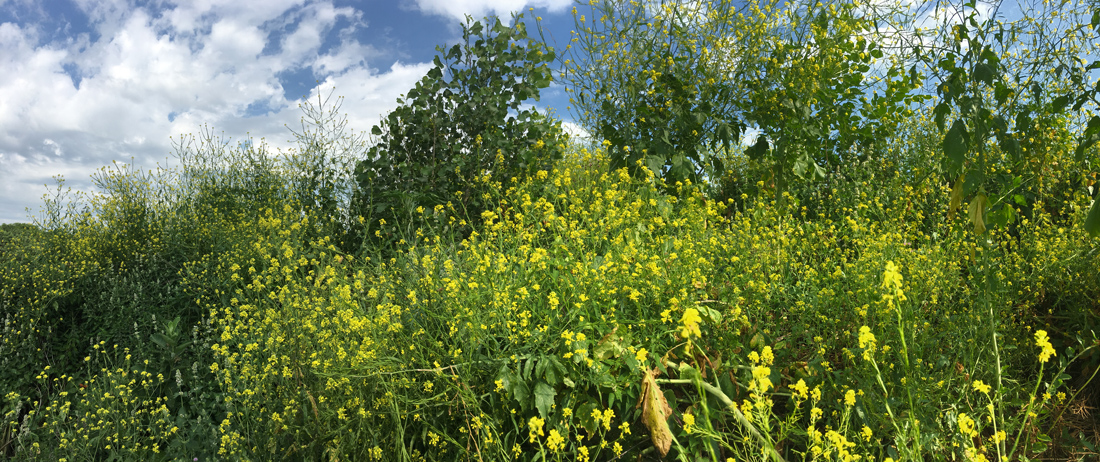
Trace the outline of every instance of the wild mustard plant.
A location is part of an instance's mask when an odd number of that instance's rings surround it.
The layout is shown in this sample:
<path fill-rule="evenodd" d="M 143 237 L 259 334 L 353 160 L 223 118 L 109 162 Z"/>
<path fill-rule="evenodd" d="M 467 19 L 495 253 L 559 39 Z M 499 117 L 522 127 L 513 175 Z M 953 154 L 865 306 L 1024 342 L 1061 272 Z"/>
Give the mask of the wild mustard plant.
<path fill-rule="evenodd" d="M 525 181 L 486 185 L 488 206 L 468 235 L 447 232 L 469 218 L 454 204 L 420 210 L 427 225 L 396 238 L 404 241 L 392 254 L 345 253 L 329 222 L 279 186 L 278 169 L 265 170 L 258 157 L 249 175 L 215 162 L 156 179 L 183 188 L 178 193 L 154 182 L 145 188 L 124 169 L 112 181 L 131 196 L 118 203 L 101 197 L 103 215 L 73 215 L 1 252 L 0 299 L 3 396 L 0 450 L 17 461 L 63 457 L 264 459 L 275 453 L 291 459 L 398 460 L 611 460 L 656 456 L 718 460 L 872 460 L 1035 457 L 1067 403 L 1080 402 L 1089 383 L 1077 366 L 1094 351 L 1087 328 L 1074 324 L 1075 352 L 1057 316 L 1087 320 L 1099 283 L 1088 271 L 1090 242 L 1040 211 L 1015 233 L 989 229 L 993 244 L 983 245 L 945 217 L 949 206 L 935 180 L 910 186 L 871 167 L 827 188 L 719 201 L 704 195 L 707 186 L 612 170 L 603 147 L 562 146 L 568 158 Z M 140 316 L 99 333 L 78 329 L 109 309 Z M 111 235 L 113 223 L 135 218 L 127 236 Z M 993 333 L 1002 343 L 1000 373 L 991 355 Z M 983 268 L 995 275 L 986 289 Z"/>

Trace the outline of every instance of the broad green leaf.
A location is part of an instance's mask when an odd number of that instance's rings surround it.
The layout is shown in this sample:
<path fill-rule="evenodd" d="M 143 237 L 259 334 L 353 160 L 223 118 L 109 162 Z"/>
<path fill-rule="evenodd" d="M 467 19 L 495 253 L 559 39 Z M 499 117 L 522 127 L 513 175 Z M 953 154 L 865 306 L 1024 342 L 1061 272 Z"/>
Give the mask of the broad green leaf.
<path fill-rule="evenodd" d="M 531 376 L 535 363 L 536 362 L 534 358 L 528 358 L 524 363 L 521 374 L 521 378 L 524 380 L 530 380 Z"/>
<path fill-rule="evenodd" d="M 613 332 L 603 337 L 597 344 L 593 352 L 593 357 L 602 360 L 612 357 L 617 357 L 621 355 L 624 350 L 620 343 L 621 338 Z"/>
<path fill-rule="evenodd" d="M 530 389 L 526 382 L 518 378 L 514 377 L 513 378 L 511 391 L 515 400 L 525 409 L 529 409 L 530 404 L 529 400 L 531 395 Z"/>
<path fill-rule="evenodd" d="M 556 393 L 555 389 L 546 383 L 541 381 L 535 386 L 534 394 L 535 400 L 535 406 L 539 411 L 541 418 L 545 419 L 549 414 L 550 408 L 554 405 Z"/>
<path fill-rule="evenodd" d="M 593 402 L 587 402 L 577 408 L 577 412 L 575 414 L 579 419 L 582 427 L 591 434 L 595 434 L 597 431 L 599 426 L 599 422 L 592 418 L 592 412 L 598 408 Z"/>
<path fill-rule="evenodd" d="M 713 309 L 708 306 L 701 304 L 695 306 L 704 319 L 710 323 L 717 324 L 721 322 L 723 317 L 721 313 L 717 310 Z"/>
<path fill-rule="evenodd" d="M 965 161 L 965 157 L 968 150 L 966 138 L 967 138 L 966 127 L 962 119 L 958 119 L 953 124 L 951 128 L 945 136 L 943 143 L 943 149 L 949 160 L 951 162 L 952 172 L 958 172 L 962 167 Z"/>
<path fill-rule="evenodd" d="M 665 163 L 665 159 L 663 156 L 655 155 L 646 155 L 646 165 L 648 169 L 656 175 L 661 176 Z"/>
<path fill-rule="evenodd" d="M 1070 97 L 1067 95 L 1063 95 L 1054 99 L 1052 103 L 1054 113 L 1061 113 L 1070 102 Z"/>
<path fill-rule="evenodd" d="M 984 83 L 988 86 L 992 87 L 994 78 L 994 68 L 985 63 L 980 63 L 975 66 L 972 78 L 973 80 Z"/>
<path fill-rule="evenodd" d="M 1085 130 L 1080 137 L 1078 145 L 1075 151 L 1075 158 L 1078 162 L 1084 159 L 1086 151 L 1094 145 L 1100 140 L 1100 116 L 1095 115 L 1090 118 Z"/>
<path fill-rule="evenodd" d="M 755 143 L 748 151 L 750 158 L 754 160 L 760 160 L 767 153 L 770 148 L 767 138 L 763 135 L 759 135 Z"/>
<path fill-rule="evenodd" d="M 167 347 L 169 343 L 169 339 L 162 334 L 158 332 L 151 335 L 151 340 L 159 346 L 163 348 Z"/>
<path fill-rule="evenodd" d="M 1091 236 L 1096 237 L 1100 236 L 1100 200 L 1094 200 L 1086 219 L 1084 226 L 1084 228 Z"/>
<path fill-rule="evenodd" d="M 691 380 L 693 383 L 697 384 L 702 381 L 702 376 L 700 371 L 694 367 L 687 363 L 682 363 L 679 368 L 680 378 Z"/>

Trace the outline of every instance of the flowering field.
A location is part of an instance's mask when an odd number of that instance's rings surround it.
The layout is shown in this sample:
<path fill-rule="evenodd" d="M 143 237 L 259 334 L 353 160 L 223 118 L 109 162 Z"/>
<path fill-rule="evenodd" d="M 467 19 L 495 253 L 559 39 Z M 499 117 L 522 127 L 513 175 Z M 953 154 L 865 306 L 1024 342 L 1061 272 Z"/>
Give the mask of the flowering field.
<path fill-rule="evenodd" d="M 884 76 L 890 97 L 856 98 L 863 78 L 883 51 L 854 36 L 869 25 L 855 3 L 823 8 L 811 23 L 774 24 L 769 2 L 737 20 L 760 20 L 759 36 L 809 28 L 819 40 L 821 86 L 778 59 L 761 60 L 759 82 L 783 74 L 787 80 L 743 98 L 744 108 L 711 106 L 716 79 L 705 74 L 709 54 L 648 62 L 668 72 L 633 72 L 624 48 L 601 41 L 629 35 L 587 30 L 589 56 L 624 60 L 580 69 L 569 88 L 578 96 L 605 71 L 622 80 L 619 94 L 591 104 L 595 139 L 567 138 L 555 122 L 518 104 L 548 85 L 553 52 L 528 39 L 523 26 L 465 27 L 466 48 L 455 46 L 374 134 L 381 137 L 369 151 L 321 106 L 304 107 L 316 130 L 299 135 L 300 149 L 275 153 L 259 142 L 231 146 L 207 134 L 179 143 L 177 168 L 144 172 L 118 163 L 94 176 L 99 193 L 70 195 L 59 185 L 34 224 L 0 226 L 0 458 L 15 460 L 418 460 L 947 461 L 1090 460 L 1099 456 L 1100 287 L 1096 164 L 1100 117 L 1068 112 L 1071 100 L 1003 76 L 994 52 L 975 54 L 991 23 L 950 29 L 973 45 L 937 62 L 946 81 L 934 102 L 905 71 Z M 670 27 L 686 55 L 713 30 Z M 749 119 L 760 125 L 756 143 L 724 142 Z M 515 85 L 469 97 L 465 80 L 487 75 L 486 85 Z M 777 56 L 799 51 L 782 36 L 768 43 Z M 1100 91 L 1083 90 L 1076 112 Z M 1032 90 L 1035 103 L 1008 98 Z"/>
<path fill-rule="evenodd" d="M 849 460 L 1071 457 L 1095 454 L 1096 315 L 1100 298 L 1094 255 L 1097 243 L 1079 229 L 1082 207 L 1055 216 L 1040 210 L 1016 229 L 976 237 L 966 221 L 949 219 L 947 197 L 938 187 L 866 173 L 816 197 L 708 199 L 696 185 L 678 184 L 669 195 L 659 179 L 609 169 L 603 150 L 575 147 L 551 169 L 497 191 L 494 208 L 482 212 L 479 226 L 463 238 L 444 230 L 467 219 L 444 206 L 423 212 L 430 223 L 389 254 L 347 253 L 332 243 L 331 224 L 278 189 L 277 170 L 255 177 L 226 173 L 183 180 L 122 170 L 106 174 L 116 189 L 46 227 L 13 230 L 3 243 L 3 451 L 18 460 L 300 459 L 381 460 L 618 459 Z"/>

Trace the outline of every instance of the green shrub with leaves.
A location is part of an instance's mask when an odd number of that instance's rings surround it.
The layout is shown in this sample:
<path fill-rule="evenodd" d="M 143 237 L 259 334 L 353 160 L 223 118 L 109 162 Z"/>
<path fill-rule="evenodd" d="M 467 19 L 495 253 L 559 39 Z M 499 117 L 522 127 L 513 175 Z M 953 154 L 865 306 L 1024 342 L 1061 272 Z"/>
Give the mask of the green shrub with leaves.
<path fill-rule="evenodd" d="M 357 190 L 353 208 L 364 220 L 365 237 L 380 242 L 394 242 L 408 236 L 431 216 L 438 215 L 437 205 L 457 214 L 467 223 L 476 222 L 487 205 L 494 189 L 548 166 L 547 162 L 557 157 L 562 133 L 559 125 L 533 109 L 520 106 L 528 99 L 539 99 L 539 90 L 548 87 L 552 77 L 548 65 L 555 57 L 553 50 L 540 41 L 529 37 L 519 14 L 511 26 L 503 25 L 497 17 L 463 25 L 463 42 L 446 49 L 440 47 L 432 69 L 398 102 L 399 106 L 371 131 L 380 138 L 356 167 Z"/>
<path fill-rule="evenodd" d="M 913 47 L 918 61 L 927 67 L 939 98 L 932 113 L 943 136 L 939 170 L 952 182 L 952 208 L 964 206 L 977 235 L 990 226 L 1004 226 L 1018 219 L 1020 212 L 1049 201 L 1043 194 L 1052 182 L 1069 178 L 1049 178 L 1050 165 L 1078 177 L 1091 171 L 1096 158 L 1091 139 L 1100 123 L 1096 118 L 1083 131 L 1078 146 L 1071 146 L 1073 120 L 1083 118 L 1077 111 L 1094 102 L 1090 90 L 1082 91 L 1085 68 L 1079 58 L 1090 47 L 1100 23 L 1100 13 L 1089 15 L 1090 6 L 1080 2 L 1065 2 L 1056 7 L 1044 4 L 1024 10 L 1020 19 L 1007 20 L 994 15 L 982 18 L 976 0 L 958 6 L 958 21 L 944 20 L 932 42 L 945 45 Z M 1100 213 L 1095 206 L 1086 226 L 1090 233 L 1100 232 Z M 1057 26 L 1059 17 L 1070 20 L 1074 27 Z M 1069 203 L 1063 198 L 1054 198 L 1053 205 Z"/>
<path fill-rule="evenodd" d="M 767 184 L 783 192 L 792 178 L 823 178 L 827 170 L 882 151 L 908 106 L 922 98 L 911 91 L 920 83 L 915 73 L 904 72 L 903 63 L 888 58 L 872 33 L 882 22 L 889 22 L 899 7 L 886 3 L 870 5 L 853 2 L 781 2 L 765 0 L 742 3 L 727 1 L 709 2 L 663 1 L 656 5 L 623 0 L 591 2 L 590 18 L 573 10 L 577 28 L 572 45 L 566 50 L 562 76 L 571 93 L 574 112 L 586 128 L 612 142 L 614 166 L 635 169 L 641 163 L 670 182 L 722 175 L 723 154 L 729 155 L 731 144 L 748 143 L 751 159 L 767 166 Z M 760 131 L 754 139 L 741 139 L 751 127 Z"/>

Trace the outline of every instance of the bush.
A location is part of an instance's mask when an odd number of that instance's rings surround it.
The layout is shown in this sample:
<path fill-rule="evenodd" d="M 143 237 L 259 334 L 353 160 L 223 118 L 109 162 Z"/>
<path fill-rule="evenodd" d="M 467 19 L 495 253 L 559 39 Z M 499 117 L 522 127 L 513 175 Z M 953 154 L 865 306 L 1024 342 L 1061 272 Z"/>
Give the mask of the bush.
<path fill-rule="evenodd" d="M 495 191 L 548 166 L 548 162 L 558 157 L 563 135 L 559 124 L 531 109 L 520 107 L 526 100 L 539 97 L 539 90 L 548 86 L 552 78 L 547 63 L 554 59 L 554 51 L 528 35 L 521 14 L 510 28 L 495 18 L 463 25 L 463 42 L 436 56 L 432 68 L 372 133 L 380 138 L 356 168 L 357 190 L 352 209 L 362 217 L 364 237 L 378 244 L 389 244 L 408 237 L 445 207 L 447 213 L 459 217 L 457 225 L 479 222 L 481 214 L 494 200 Z"/>

